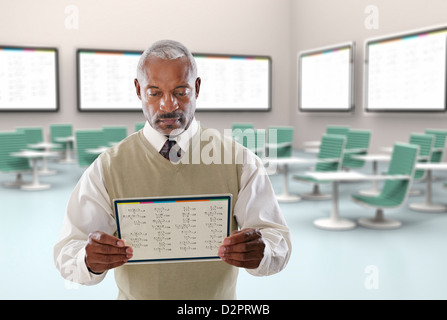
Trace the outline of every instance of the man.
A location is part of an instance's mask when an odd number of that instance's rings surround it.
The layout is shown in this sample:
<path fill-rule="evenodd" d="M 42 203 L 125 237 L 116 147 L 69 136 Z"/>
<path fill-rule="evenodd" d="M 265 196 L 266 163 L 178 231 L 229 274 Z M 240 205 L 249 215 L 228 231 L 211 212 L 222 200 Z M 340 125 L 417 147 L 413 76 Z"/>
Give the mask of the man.
<path fill-rule="evenodd" d="M 90 285 L 98 283 L 105 277 L 107 270 L 114 269 L 120 299 L 235 299 L 238 268 L 244 268 L 253 275 L 262 276 L 277 273 L 285 267 L 290 256 L 291 245 L 289 231 L 283 218 L 267 175 L 260 159 L 240 145 L 214 131 L 205 131 L 195 119 L 194 115 L 201 84 L 194 59 L 186 47 L 176 41 L 160 41 L 155 43 L 142 54 L 138 67 L 135 87 L 147 121 L 144 128 L 102 154 L 85 172 L 71 195 L 59 241 L 54 250 L 56 267 L 66 279 L 83 284 Z M 129 265 L 125 263 L 133 256 L 133 249 L 116 236 L 117 228 L 112 205 L 113 199 L 143 197 L 174 196 L 201 194 L 223 194 L 232 193 L 231 214 L 234 228 L 233 233 L 224 240 L 217 253 L 222 261 L 207 262 Z M 193 161 L 195 154 L 206 155 L 205 150 L 215 150 L 212 159 L 220 161 Z M 170 140 L 177 142 L 169 153 L 162 156 L 159 152 L 165 151 Z M 233 160 L 229 164 L 227 154 L 218 154 L 222 147 L 225 152 L 230 152 Z M 207 139 L 200 138 L 206 132 Z"/>

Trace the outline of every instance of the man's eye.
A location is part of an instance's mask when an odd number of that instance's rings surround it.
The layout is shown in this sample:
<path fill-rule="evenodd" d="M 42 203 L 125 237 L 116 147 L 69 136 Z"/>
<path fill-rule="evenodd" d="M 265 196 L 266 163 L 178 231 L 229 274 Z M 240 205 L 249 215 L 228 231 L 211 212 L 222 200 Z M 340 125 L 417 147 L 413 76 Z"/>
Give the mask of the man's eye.
<path fill-rule="evenodd" d="M 189 89 L 183 89 L 179 90 L 175 90 L 174 93 L 176 96 L 183 97 L 188 95 L 189 93 Z"/>
<path fill-rule="evenodd" d="M 155 97 L 159 95 L 161 93 L 158 91 L 153 91 L 149 90 L 148 92 L 148 96 L 153 97 Z"/>

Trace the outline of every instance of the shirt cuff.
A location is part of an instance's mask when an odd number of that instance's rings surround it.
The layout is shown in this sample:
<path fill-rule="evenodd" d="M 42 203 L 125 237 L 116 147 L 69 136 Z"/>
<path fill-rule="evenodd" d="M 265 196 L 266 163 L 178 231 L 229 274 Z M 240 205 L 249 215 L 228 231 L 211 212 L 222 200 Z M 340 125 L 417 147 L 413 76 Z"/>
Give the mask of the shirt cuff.
<path fill-rule="evenodd" d="M 246 267 L 246 271 L 250 274 L 254 276 L 266 276 L 270 274 L 269 269 L 272 253 L 272 251 L 269 242 L 264 240 L 265 247 L 264 250 L 264 255 L 258 267 L 254 269 L 247 269 Z M 262 231 L 261 229 L 261 233 L 262 235 Z"/>
<path fill-rule="evenodd" d="M 104 278 L 107 272 L 106 271 L 100 274 L 94 273 L 90 271 L 89 270 L 85 262 L 85 254 L 86 256 L 85 248 L 83 248 L 78 252 L 77 257 L 77 264 L 79 272 L 78 274 L 79 276 L 79 281 L 78 283 L 86 285 L 93 285 L 98 283 L 102 281 Z"/>

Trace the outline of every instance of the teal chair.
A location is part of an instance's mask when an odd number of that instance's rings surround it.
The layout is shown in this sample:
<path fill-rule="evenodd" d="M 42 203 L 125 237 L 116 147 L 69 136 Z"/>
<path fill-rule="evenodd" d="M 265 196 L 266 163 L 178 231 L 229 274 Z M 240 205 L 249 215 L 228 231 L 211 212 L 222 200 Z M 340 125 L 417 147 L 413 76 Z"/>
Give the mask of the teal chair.
<path fill-rule="evenodd" d="M 43 134 L 43 128 L 41 127 L 18 127 L 15 129 L 19 132 L 23 132 L 25 136 L 25 142 L 27 146 L 31 144 L 35 144 L 40 143 L 44 141 Z"/>
<path fill-rule="evenodd" d="M 342 168 L 347 169 L 357 169 L 363 167 L 366 161 L 353 158 L 352 156 L 357 155 L 367 155 L 370 143 L 371 131 L 369 130 L 364 130 L 350 129 L 346 136 L 347 138 L 343 161 L 342 164 Z"/>
<path fill-rule="evenodd" d="M 135 132 L 139 131 L 139 130 L 143 129 L 143 128 L 145 124 L 145 122 L 137 122 L 135 125 Z"/>
<path fill-rule="evenodd" d="M 427 134 L 415 133 L 410 134 L 409 144 L 417 145 L 420 149 L 419 148 L 418 163 L 422 163 L 430 161 L 435 140 L 433 135 Z M 422 169 L 417 169 L 414 174 L 413 181 L 420 181 L 425 179 L 427 171 Z M 410 195 L 417 195 L 421 194 L 421 191 L 416 189 L 410 189 Z"/>
<path fill-rule="evenodd" d="M 292 155 L 294 128 L 290 126 L 270 126 L 268 129 L 267 143 L 267 147 L 268 157 L 273 158 L 287 158 L 292 156 Z"/>
<path fill-rule="evenodd" d="M 53 151 L 65 151 L 66 149 L 66 145 L 65 143 L 61 143 L 61 141 L 58 141 L 58 138 L 63 138 L 73 136 L 73 126 L 70 124 L 50 124 L 50 141 L 55 144 L 60 145 L 60 146 L 52 148 Z M 70 142 L 70 149 L 73 149 L 74 145 Z"/>
<path fill-rule="evenodd" d="M 12 156 L 11 153 L 20 151 L 26 149 L 25 133 L 21 132 L 7 132 L 3 131 L 5 132 L 0 132 L 0 172 L 9 173 L 16 173 L 16 180 L 13 182 L 8 182 L 4 183 L 5 186 L 10 187 L 19 187 L 26 183 L 22 179 L 22 173 L 27 173 L 32 171 L 29 161 L 25 158 L 17 157 Z"/>
<path fill-rule="evenodd" d="M 349 132 L 350 128 L 349 126 L 348 126 L 329 125 L 326 128 L 326 133 L 328 134 L 332 134 L 345 135 Z"/>
<path fill-rule="evenodd" d="M 127 137 L 127 127 L 123 126 L 103 126 L 102 129 L 104 133 L 105 145 L 110 146 L 121 141 Z"/>
<path fill-rule="evenodd" d="M 339 135 L 324 134 L 322 138 L 317 160 L 315 167 L 315 172 L 335 172 L 340 170 L 346 141 L 346 137 Z M 332 181 L 322 181 L 306 175 L 300 174 L 296 174 L 292 176 L 294 180 L 311 183 L 314 184 L 312 193 L 301 194 L 302 199 L 319 200 L 324 200 L 332 198 L 330 194 L 322 194 L 319 189 L 319 185 L 329 183 Z"/>
<path fill-rule="evenodd" d="M 434 135 L 435 139 L 431 158 L 431 162 L 433 162 L 438 163 L 442 161 L 444 150 L 446 144 L 447 130 L 433 129 L 426 129 L 425 132 L 426 134 L 430 134 Z"/>
<path fill-rule="evenodd" d="M 402 206 L 408 196 L 414 173 L 419 151 L 419 147 L 413 144 L 395 143 L 393 150 L 389 167 L 387 173 L 388 176 L 397 175 L 394 179 L 390 178 L 385 180 L 382 190 L 377 196 L 372 196 L 357 194 L 352 194 L 352 200 L 356 203 L 368 207 L 376 208 L 375 218 L 362 218 L 357 221 L 360 225 L 368 228 L 381 229 L 392 229 L 399 228 L 402 224 L 399 220 L 387 219 L 384 216 L 384 209 L 389 208 L 396 208 Z"/>
<path fill-rule="evenodd" d="M 78 163 L 80 167 L 87 167 L 99 156 L 100 152 L 95 153 L 91 153 L 88 149 L 97 149 L 101 147 L 104 148 L 106 144 L 106 142 L 103 130 L 99 129 L 90 129 L 92 130 L 84 129 L 80 129 L 75 132 Z"/>

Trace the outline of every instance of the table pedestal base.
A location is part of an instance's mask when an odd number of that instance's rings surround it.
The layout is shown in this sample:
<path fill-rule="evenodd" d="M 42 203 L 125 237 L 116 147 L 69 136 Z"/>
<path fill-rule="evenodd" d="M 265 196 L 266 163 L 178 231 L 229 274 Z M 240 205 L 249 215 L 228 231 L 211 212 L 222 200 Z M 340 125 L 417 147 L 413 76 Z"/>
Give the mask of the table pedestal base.
<path fill-rule="evenodd" d="M 297 202 L 301 200 L 301 198 L 300 197 L 296 195 L 286 194 L 281 194 L 276 196 L 278 202 Z"/>
<path fill-rule="evenodd" d="M 50 188 L 52 186 L 49 184 L 35 184 L 31 183 L 31 184 L 22 185 L 20 188 L 23 190 L 34 191 L 41 190 L 45 190 Z"/>
<path fill-rule="evenodd" d="M 314 225 L 319 228 L 327 230 L 350 230 L 356 227 L 356 223 L 352 221 L 351 220 L 338 218 L 339 219 L 327 218 L 322 218 L 314 221 Z"/>
<path fill-rule="evenodd" d="M 447 207 L 445 205 L 428 203 L 413 203 L 409 205 L 410 209 L 417 211 L 423 212 L 434 213 L 438 213 L 445 212 L 447 211 Z"/>
<path fill-rule="evenodd" d="M 380 221 L 379 221 L 374 218 L 362 218 L 358 220 L 358 224 L 362 226 L 367 228 L 380 229 L 395 229 L 401 227 L 402 223 L 399 221 L 391 219 L 384 219 Z"/>
<path fill-rule="evenodd" d="M 392 219 L 388 219 L 384 217 L 383 210 L 381 209 L 377 209 L 375 218 L 364 218 L 358 219 L 358 223 L 362 226 L 367 228 L 380 229 L 395 229 L 401 227 L 402 223 L 400 221 Z"/>

